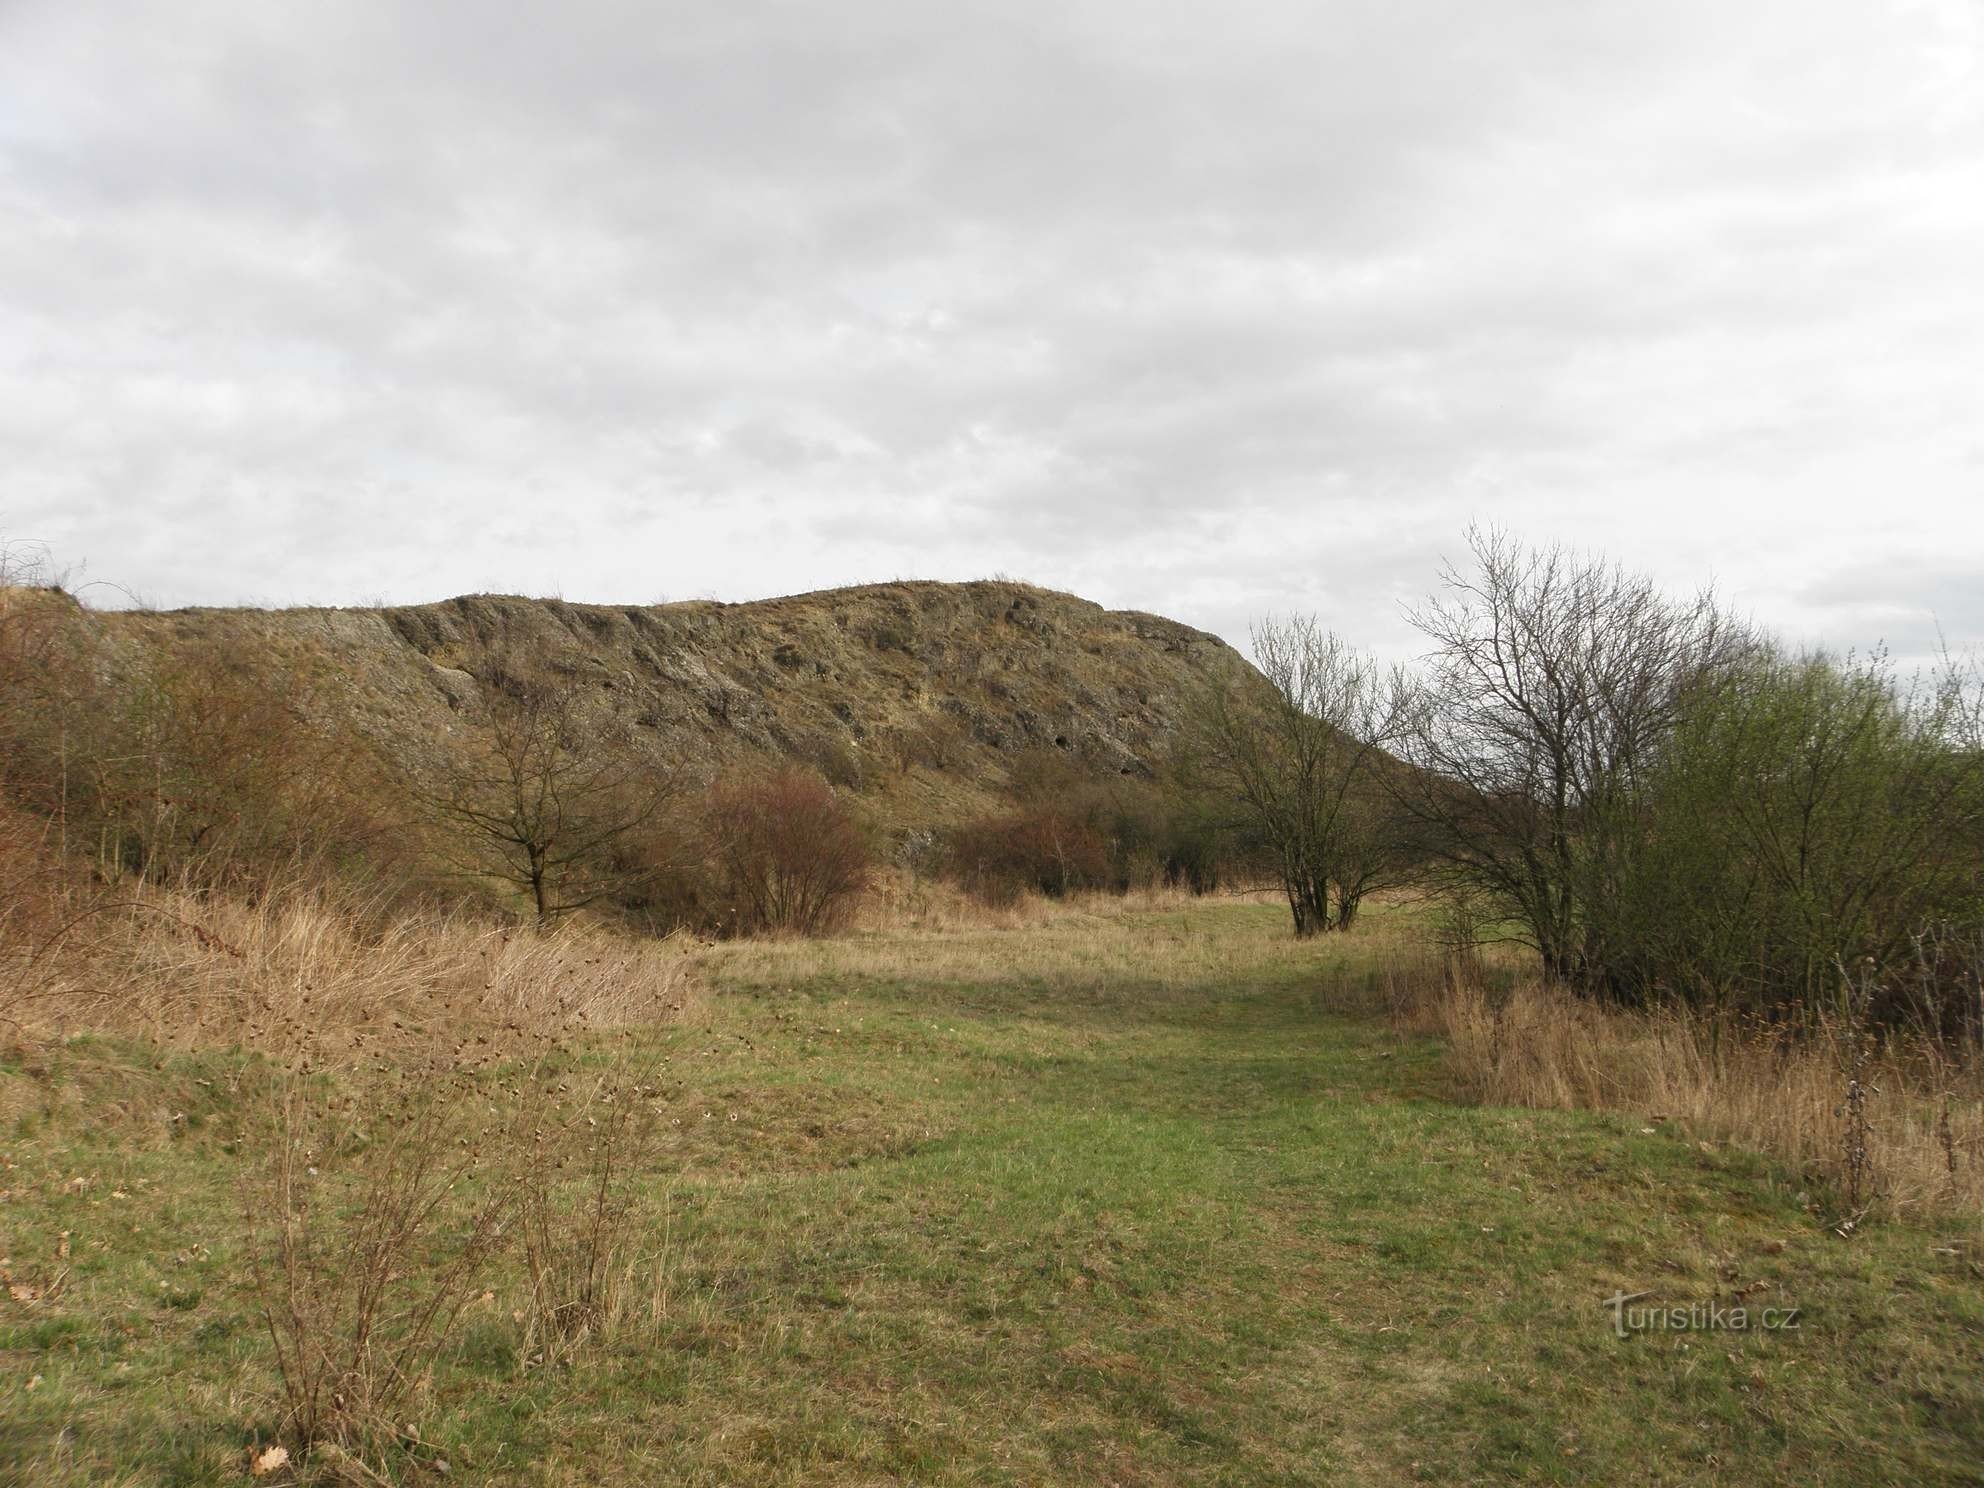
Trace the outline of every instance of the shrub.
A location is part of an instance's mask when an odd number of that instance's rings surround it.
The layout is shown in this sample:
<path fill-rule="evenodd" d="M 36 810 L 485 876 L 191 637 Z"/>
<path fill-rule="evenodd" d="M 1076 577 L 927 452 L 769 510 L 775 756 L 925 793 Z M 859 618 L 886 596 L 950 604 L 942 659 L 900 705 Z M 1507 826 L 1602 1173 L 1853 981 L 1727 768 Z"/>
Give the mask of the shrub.
<path fill-rule="evenodd" d="M 1379 772 L 1375 779 L 1394 794 L 1433 873 L 1456 888 L 1493 899 L 1499 918 L 1536 950 L 1548 974 L 1591 991 L 1616 990 L 1618 872 L 1645 820 L 1642 785 L 1667 744 L 1689 690 L 1710 683 L 1738 659 L 1750 639 L 1709 594 L 1672 601 L 1649 579 L 1566 547 L 1528 548 L 1500 531 L 1475 529 L 1467 534 L 1474 564 L 1445 569 L 1441 594 L 1408 614 L 1432 648 L 1425 678 L 1405 701 L 1404 755 L 1416 769 Z"/>
<path fill-rule="evenodd" d="M 1984 762 L 1967 738 L 1971 722 L 1961 676 L 1911 688 L 1884 661 L 1789 654 L 1761 646 L 1743 665 L 1691 693 L 1643 791 L 1642 830 L 1625 838 L 1599 928 L 1612 947 L 1614 984 L 1636 1002 L 1672 996 L 1733 1001 L 1757 1010 L 1795 1002 L 1810 1008 L 1835 1000 L 1841 965 L 1880 967 L 1880 993 L 1865 1012 L 1877 1024 L 1951 1035 L 1973 1027 L 1975 990 L 1965 974 L 1964 927 L 1975 920 L 1981 881 L 1975 835 L 1984 816 Z"/>
<path fill-rule="evenodd" d="M 517 1251 L 522 1262 L 519 1352 L 523 1365 L 568 1361 L 586 1343 L 611 1341 L 634 1318 L 632 1280 L 657 1275 L 664 1256 L 636 1244 L 649 1226 L 636 1186 L 657 1161 L 650 1067 L 644 1055 L 622 1056 L 587 1089 L 572 1090 L 583 1018 L 524 1041 L 536 1052 L 527 1062 L 458 1056 L 399 1068 L 384 1082 L 301 1058 L 280 1081 L 267 1164 L 248 1182 L 246 1238 L 256 1300 L 273 1347 L 283 1410 L 281 1434 L 304 1455 L 357 1466 L 367 1482 L 395 1451 L 419 1450 L 430 1379 L 471 1310 L 492 1306 Z M 507 1119 L 492 1102 L 511 1098 Z"/>
<path fill-rule="evenodd" d="M 518 1230 L 528 1286 L 523 1355 L 529 1363 L 565 1359 L 589 1341 L 612 1339 L 633 1316 L 635 1278 L 656 1268 L 659 1256 L 642 1248 L 648 1217 L 638 1201 L 637 1185 L 658 1162 L 652 1090 L 623 1068 L 598 1079 L 570 1109 L 559 1133 L 560 1147 L 553 1155 L 540 1151 L 518 1194 Z"/>
<path fill-rule="evenodd" d="M 1223 838 L 1217 824 L 1189 814 L 1181 809 L 1168 820 L 1159 843 L 1163 879 L 1167 886 L 1185 889 L 1196 896 L 1217 892 L 1225 879 L 1235 874 L 1234 850 Z"/>
<path fill-rule="evenodd" d="M 933 712 L 891 731 L 886 741 L 897 768 L 905 773 L 919 766 L 935 771 L 952 769 L 967 759 L 971 744 L 970 730 L 955 716 L 942 712 Z"/>
<path fill-rule="evenodd" d="M 336 712 L 312 696 L 316 684 L 307 676 L 261 672 L 216 641 L 206 641 L 155 658 L 126 691 L 111 733 L 116 756 L 98 761 L 99 800 L 122 840 L 126 866 L 158 877 L 196 870 L 211 881 L 242 881 L 296 857 L 334 863 L 365 855 L 384 828 L 359 802 L 354 774 L 364 752 L 311 721 Z"/>
<path fill-rule="evenodd" d="M 443 831 L 442 854 L 461 873 L 502 884 L 526 896 L 540 925 L 640 887 L 642 875 L 653 869 L 652 853 L 633 850 L 633 842 L 656 817 L 674 790 L 673 775 L 657 775 L 616 740 L 587 741 L 579 728 L 581 689 L 562 678 L 527 678 L 521 659 L 504 654 L 493 661 L 487 745 L 472 745 L 452 754 L 438 790 L 415 792 Z"/>
<path fill-rule="evenodd" d="M 1037 806 L 978 819 L 952 831 L 946 847 L 951 876 L 975 896 L 992 903 L 1007 902 L 1029 891 L 1056 897 L 1081 889 L 1105 887 L 1111 879 L 1110 855 L 1101 833 L 1091 823 L 1050 807 Z"/>
<path fill-rule="evenodd" d="M 792 741 L 792 749 L 795 756 L 815 769 L 835 787 L 858 792 L 863 788 L 867 773 L 860 750 L 851 738 L 840 732 L 829 730 L 799 736 Z"/>
<path fill-rule="evenodd" d="M 69 595 L 42 582 L 50 576 L 42 563 L 0 543 L 0 783 L 14 799 L 59 822 L 66 821 L 72 788 L 89 778 L 92 761 L 101 753 L 105 684 L 100 638 L 87 612 Z"/>
<path fill-rule="evenodd" d="M 283 1096 L 269 1170 L 248 1201 L 249 1250 L 259 1306 L 273 1345 L 284 1405 L 284 1434 L 302 1447 L 373 1456 L 404 1433 L 436 1361 L 501 1250 L 515 1187 L 486 1170 L 506 1145 L 476 1132 L 462 1114 L 473 1105 L 473 1090 L 403 1075 L 396 1087 L 362 1104 L 326 1095 L 310 1076 L 298 1076 Z"/>
<path fill-rule="evenodd" d="M 713 786 L 701 812 L 704 842 L 710 866 L 712 898 L 722 929 L 733 934 L 775 933 L 809 935 L 826 934 L 844 923 L 866 884 L 871 864 L 869 843 L 843 802 L 817 774 L 791 765 L 762 774 L 734 776 Z"/>
<path fill-rule="evenodd" d="M 300 860 L 345 866 L 363 857 L 375 877 L 389 833 L 361 798 L 368 753 L 350 736 L 313 720 L 338 716 L 308 674 L 280 672 L 213 639 L 156 649 L 108 638 L 93 615 L 58 590 L 0 584 L 0 789 L 54 823 L 63 845 L 93 851 L 103 864 L 160 881 L 197 876 L 203 883 L 244 885 Z"/>
<path fill-rule="evenodd" d="M 1182 775 L 1223 808 L 1229 819 L 1270 846 L 1297 937 L 1352 926 L 1365 895 L 1402 879 L 1404 865 L 1378 780 L 1390 746 L 1404 735 L 1412 709 L 1411 691 L 1402 672 L 1384 669 L 1308 616 L 1258 622 L 1251 635 L 1261 674 L 1216 677 L 1189 699 L 1178 761 Z"/>

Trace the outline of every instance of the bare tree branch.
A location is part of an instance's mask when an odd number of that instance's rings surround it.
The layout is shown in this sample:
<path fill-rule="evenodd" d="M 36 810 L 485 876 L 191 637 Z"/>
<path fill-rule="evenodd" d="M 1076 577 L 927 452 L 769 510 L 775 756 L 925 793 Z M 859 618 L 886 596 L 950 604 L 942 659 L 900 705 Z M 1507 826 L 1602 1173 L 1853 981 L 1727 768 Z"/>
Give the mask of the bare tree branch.
<path fill-rule="evenodd" d="M 1224 801 L 1274 853 L 1298 937 L 1351 924 L 1363 895 L 1380 883 L 1396 862 L 1395 837 L 1383 821 L 1377 778 L 1410 711 L 1410 690 L 1400 673 L 1386 671 L 1306 616 L 1257 624 L 1251 638 L 1265 688 L 1237 679 L 1208 687 L 1190 710 L 1181 760 L 1189 777 Z"/>
<path fill-rule="evenodd" d="M 658 774 L 602 740 L 585 738 L 579 724 L 577 689 L 559 682 L 520 681 L 515 667 L 496 668 L 507 682 L 491 697 L 489 737 L 450 761 L 440 788 L 420 793 L 434 818 L 446 829 L 449 861 L 462 871 L 503 881 L 527 892 L 541 924 L 633 887 L 653 869 L 616 863 L 611 849 L 654 819 L 673 793 L 675 774 Z"/>

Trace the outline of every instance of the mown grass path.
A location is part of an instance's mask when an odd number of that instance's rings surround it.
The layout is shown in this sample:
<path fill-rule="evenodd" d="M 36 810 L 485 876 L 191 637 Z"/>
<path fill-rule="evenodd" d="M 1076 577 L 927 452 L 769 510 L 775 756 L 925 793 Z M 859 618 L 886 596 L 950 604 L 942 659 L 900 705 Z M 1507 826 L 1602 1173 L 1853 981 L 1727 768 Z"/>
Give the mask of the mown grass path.
<path fill-rule="evenodd" d="M 1026 930 L 872 934 L 818 946 L 736 946 L 711 953 L 712 1007 L 697 1024 L 646 1039 L 663 1067 L 669 1158 L 651 1182 L 654 1329 L 564 1368 L 521 1371 L 499 1306 L 471 1326 L 440 1378 L 424 1434 L 449 1455 L 452 1480 L 527 1483 L 1273 1484 L 1434 1482 L 1899 1484 L 1984 1482 L 1984 1281 L 1966 1236 L 1886 1225 L 1845 1243 L 1825 1232 L 1786 1174 L 1640 1118 L 1476 1109 L 1448 1102 L 1437 1048 L 1345 1011 L 1387 934 L 1382 917 L 1358 940 L 1295 947 L 1271 907 L 1231 905 L 1063 918 Z M 127 1121 L 51 1089 L 82 1074 L 31 1076 L 45 1114 L 17 1119 L 0 1220 L 17 1255 L 70 1230 L 74 1276 L 54 1306 L 6 1313 L 0 1344 L 0 1478 L 11 1453 L 18 1481 L 200 1482 L 240 1472 L 238 1451 L 269 1417 L 257 1336 L 230 1262 L 235 1168 L 221 1114 L 178 1141 L 134 1141 Z M 1645 1291 L 1648 1304 L 1800 1308 L 1797 1329 L 1615 1335 L 1603 1297 Z M 150 1075 L 198 1092 L 199 1060 Z"/>

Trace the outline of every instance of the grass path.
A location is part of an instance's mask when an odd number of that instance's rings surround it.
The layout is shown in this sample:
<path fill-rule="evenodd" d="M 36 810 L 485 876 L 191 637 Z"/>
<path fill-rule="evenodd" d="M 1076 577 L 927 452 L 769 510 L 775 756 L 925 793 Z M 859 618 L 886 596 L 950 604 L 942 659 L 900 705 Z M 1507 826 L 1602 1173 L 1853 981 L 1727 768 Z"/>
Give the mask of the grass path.
<path fill-rule="evenodd" d="M 1966 1240 L 1896 1225 L 1840 1242 L 1763 1163 L 1635 1118 L 1466 1108 L 1446 1102 L 1437 1049 L 1338 1011 L 1387 939 L 1383 920 L 1350 945 L 1291 946 L 1274 910 L 1240 905 L 1066 918 L 1028 930 L 869 935 L 822 946 L 737 946 L 712 952 L 708 1017 L 652 1039 L 668 1061 L 669 1171 L 653 1180 L 658 1326 L 571 1368 L 520 1372 L 500 1308 L 472 1325 L 440 1380 L 424 1434 L 449 1455 L 452 1481 L 548 1483 L 1284 1484 L 1429 1482 L 1903 1484 L 1984 1482 L 1984 1281 Z M 54 1303 L 0 1311 L 0 1482 L 187 1483 L 241 1479 L 240 1450 L 270 1418 L 259 1338 L 235 1281 L 231 1115 L 199 1083 L 235 1056 L 209 1055 L 117 1076 L 115 1050 L 37 1075 L 12 1072 L 0 1252 L 45 1255 L 69 1231 L 71 1277 Z M 1799 1307 L 1798 1329 L 1614 1335 L 1602 1298 L 1623 1290 L 1663 1306 Z M 209 1107 L 178 1139 L 150 1136 L 152 1108 L 177 1101 Z"/>

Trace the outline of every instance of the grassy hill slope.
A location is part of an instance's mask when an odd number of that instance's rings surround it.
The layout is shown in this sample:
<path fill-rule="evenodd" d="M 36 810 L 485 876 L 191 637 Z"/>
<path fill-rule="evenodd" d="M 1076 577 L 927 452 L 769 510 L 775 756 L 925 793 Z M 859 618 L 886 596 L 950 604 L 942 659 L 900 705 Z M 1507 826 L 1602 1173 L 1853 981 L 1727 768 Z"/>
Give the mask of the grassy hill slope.
<path fill-rule="evenodd" d="M 623 608 L 501 596 L 470 596 L 428 605 L 380 609 L 219 609 L 107 613 L 92 617 L 138 671 L 194 652 L 221 656 L 257 687 L 279 688 L 324 719 L 347 724 L 394 760 L 418 767 L 479 726 L 485 688 L 514 657 L 583 691 L 587 724 L 665 765 L 684 764 L 700 775 L 750 759 L 797 759 L 869 798 L 882 821 L 906 825 L 951 821 L 998 798 L 1016 773 L 1045 758 L 1065 762 L 1084 778 L 1146 777 L 1158 766 L 1188 690 L 1247 664 L 1219 638 L 1153 615 L 1105 610 L 1090 602 L 1011 581 L 899 582 L 738 604 L 701 601 Z"/>

